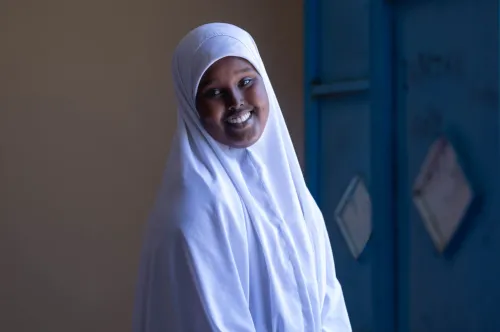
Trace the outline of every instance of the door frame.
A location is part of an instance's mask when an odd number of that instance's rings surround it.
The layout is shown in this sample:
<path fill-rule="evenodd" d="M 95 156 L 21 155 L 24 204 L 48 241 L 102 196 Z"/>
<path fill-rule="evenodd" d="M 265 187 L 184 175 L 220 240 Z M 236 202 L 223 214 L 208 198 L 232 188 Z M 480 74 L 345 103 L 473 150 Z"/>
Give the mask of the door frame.
<path fill-rule="evenodd" d="M 385 0 L 370 0 L 370 69 L 368 86 L 371 106 L 371 123 L 371 148 L 370 167 L 372 176 L 369 190 L 372 202 L 372 218 L 371 253 L 373 296 L 373 332 L 394 332 L 407 330 L 408 296 L 408 270 L 403 263 L 408 261 L 409 253 L 407 216 L 409 195 L 398 195 L 409 191 L 405 187 L 405 144 L 404 117 L 397 112 L 396 73 L 394 66 L 395 54 L 395 40 L 394 7 Z M 313 98 L 314 84 L 320 80 L 321 31 L 323 25 L 319 18 L 320 0 L 304 0 L 304 87 L 305 155 L 305 175 L 307 184 L 313 197 L 318 200 L 320 181 L 319 177 L 321 142 L 319 138 L 320 110 L 317 98 Z"/>

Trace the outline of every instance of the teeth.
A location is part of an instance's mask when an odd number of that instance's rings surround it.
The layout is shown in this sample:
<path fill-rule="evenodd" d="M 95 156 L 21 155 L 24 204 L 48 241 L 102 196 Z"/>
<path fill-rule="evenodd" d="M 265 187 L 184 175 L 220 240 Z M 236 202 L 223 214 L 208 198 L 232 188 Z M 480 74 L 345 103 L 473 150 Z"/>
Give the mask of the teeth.
<path fill-rule="evenodd" d="M 232 117 L 227 120 L 229 123 L 236 124 L 240 124 L 246 121 L 250 118 L 251 114 L 250 112 L 247 112 L 237 117 Z"/>

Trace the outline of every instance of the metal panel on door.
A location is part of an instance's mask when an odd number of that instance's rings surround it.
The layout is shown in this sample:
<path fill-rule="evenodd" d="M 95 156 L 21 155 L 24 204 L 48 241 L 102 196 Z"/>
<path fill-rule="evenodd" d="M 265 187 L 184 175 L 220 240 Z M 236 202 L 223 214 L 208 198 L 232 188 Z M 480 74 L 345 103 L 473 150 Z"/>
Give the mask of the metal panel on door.
<path fill-rule="evenodd" d="M 335 260 L 337 276 L 342 285 L 346 302 L 353 325 L 354 331 L 369 331 L 372 322 L 370 245 L 366 237 L 356 240 L 350 240 L 356 236 L 371 235 L 371 210 L 370 205 L 360 201 L 364 197 L 354 195 L 357 181 L 363 181 L 358 184 L 369 187 L 370 183 L 369 142 L 370 108 L 365 101 L 340 102 L 333 99 L 325 99 L 320 102 L 321 107 L 320 136 L 321 141 L 319 158 L 321 183 L 319 193 L 318 202 L 323 213 L 329 233 Z M 348 204 L 353 204 L 355 217 L 350 217 L 342 210 L 348 210 Z M 361 224 L 357 227 L 349 227 L 357 221 Z M 364 216 L 363 220 L 358 220 L 360 215 Z M 356 243 L 350 246 L 351 241 Z"/>
<path fill-rule="evenodd" d="M 371 204 L 368 192 L 371 180 L 370 171 L 370 121 L 371 111 L 369 99 L 369 0 L 317 0 L 308 4 L 306 47 L 306 98 L 306 176 L 310 187 L 323 213 L 330 237 L 335 260 L 337 276 L 342 285 L 346 302 L 354 331 L 372 331 L 373 315 L 371 293 L 372 286 L 369 239 L 371 232 Z"/>
<path fill-rule="evenodd" d="M 466 182 L 454 173 L 445 180 L 447 166 L 441 166 L 439 185 L 427 190 L 432 197 L 426 204 L 435 203 L 427 217 L 414 201 L 408 206 L 407 217 L 398 221 L 406 224 L 408 244 L 405 266 L 407 270 L 406 290 L 407 330 L 416 332 L 467 331 L 500 331 L 500 316 L 498 312 L 500 269 L 499 259 L 500 249 L 500 189 L 498 185 L 499 160 L 498 55 L 498 0 L 463 0 L 457 1 L 402 1 L 397 3 L 396 44 L 399 64 L 398 109 L 405 134 L 401 139 L 406 142 L 407 168 L 403 186 L 407 189 L 407 199 L 411 201 L 421 190 L 416 182 L 433 145 L 442 136 L 455 152 L 458 166 L 452 172 L 463 172 Z M 448 199 L 444 199 L 445 184 L 451 186 Z M 427 218 L 433 219 L 434 227 L 424 224 Z M 456 195 L 459 191 L 464 192 L 465 200 Z M 470 187 L 471 199 L 467 195 L 466 185 Z M 439 218 L 438 215 L 451 215 L 455 217 Z M 444 226 L 445 221 L 456 224 Z M 461 187 L 457 186 L 459 181 L 465 184 Z"/>
<path fill-rule="evenodd" d="M 367 1 L 331 0 L 306 1 L 306 118 L 306 175 L 308 183 L 324 214 L 332 242 L 338 276 L 343 288 L 354 332 L 369 331 L 385 332 L 500 331 L 500 317 L 497 313 L 497 303 L 500 298 L 500 226 L 500 190 L 498 174 L 500 160 L 499 81 L 499 5 L 497 0 L 426 1 L 422 0 L 400 1 L 372 0 L 368 12 Z M 350 233 L 339 221 L 339 207 L 354 196 L 352 186 L 357 176 L 364 181 L 371 195 L 372 217 L 372 233 L 366 247 L 360 249 L 344 238 Z"/>

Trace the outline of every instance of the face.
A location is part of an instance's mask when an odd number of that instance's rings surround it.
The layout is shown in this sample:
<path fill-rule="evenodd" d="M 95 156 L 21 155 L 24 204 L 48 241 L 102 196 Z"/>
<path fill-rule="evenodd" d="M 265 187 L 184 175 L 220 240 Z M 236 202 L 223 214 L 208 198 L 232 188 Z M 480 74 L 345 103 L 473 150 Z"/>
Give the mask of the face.
<path fill-rule="evenodd" d="M 205 73 L 200 82 L 196 98 L 196 105 L 202 124 L 209 134 L 217 141 L 225 145 L 236 148 L 246 148 L 254 144 L 261 137 L 267 122 L 269 111 L 269 101 L 262 78 L 252 65 L 244 59 L 233 57 L 226 57 L 213 64 Z"/>

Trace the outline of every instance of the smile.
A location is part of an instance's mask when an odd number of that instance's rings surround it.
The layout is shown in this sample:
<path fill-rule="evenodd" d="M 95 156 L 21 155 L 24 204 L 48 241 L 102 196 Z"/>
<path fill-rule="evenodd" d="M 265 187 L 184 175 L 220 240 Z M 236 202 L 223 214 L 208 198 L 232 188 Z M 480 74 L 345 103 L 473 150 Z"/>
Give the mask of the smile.
<path fill-rule="evenodd" d="M 226 120 L 228 123 L 233 124 L 241 125 L 243 124 L 250 119 L 252 115 L 252 111 L 245 111 L 240 114 L 235 115 L 230 117 Z"/>

